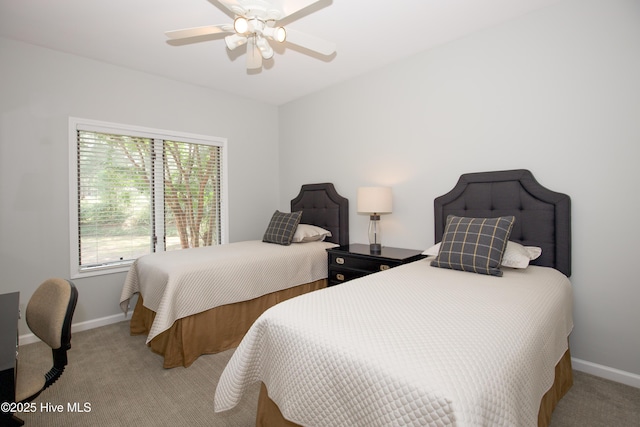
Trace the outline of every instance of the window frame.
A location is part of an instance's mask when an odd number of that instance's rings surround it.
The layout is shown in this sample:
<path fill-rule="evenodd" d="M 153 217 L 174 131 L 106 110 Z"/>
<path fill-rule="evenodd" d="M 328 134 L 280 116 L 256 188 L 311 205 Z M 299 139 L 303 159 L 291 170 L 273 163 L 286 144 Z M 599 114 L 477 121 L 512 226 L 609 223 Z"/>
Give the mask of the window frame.
<path fill-rule="evenodd" d="M 78 225 L 78 184 L 77 131 L 82 130 L 123 135 L 189 143 L 219 146 L 222 152 L 220 162 L 222 170 L 219 177 L 220 181 L 220 202 L 221 244 L 228 244 L 228 190 L 227 183 L 228 179 L 227 156 L 227 139 L 219 137 L 143 127 L 74 117 L 69 117 L 69 215 L 70 237 L 70 278 L 75 279 L 124 272 L 128 271 L 133 261 L 129 260 L 114 264 L 83 270 L 78 262 L 80 255 Z M 163 224 L 164 209 L 156 209 L 156 221 L 161 220 Z M 155 252 L 165 252 L 164 243 L 159 239 Z M 156 173 L 162 173 L 162 168 L 156 168 Z"/>

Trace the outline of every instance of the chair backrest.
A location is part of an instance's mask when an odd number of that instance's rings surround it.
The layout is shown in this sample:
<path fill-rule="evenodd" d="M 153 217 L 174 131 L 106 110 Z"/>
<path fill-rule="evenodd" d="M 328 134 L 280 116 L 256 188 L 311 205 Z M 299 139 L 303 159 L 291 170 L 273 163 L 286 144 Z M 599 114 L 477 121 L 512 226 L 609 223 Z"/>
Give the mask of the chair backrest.
<path fill-rule="evenodd" d="M 70 281 L 58 278 L 51 278 L 42 283 L 36 290 L 30 299 L 26 311 L 26 321 L 31 331 L 39 338 L 53 349 L 61 349 L 66 350 L 70 348 L 71 332 L 71 322 L 77 301 L 78 293 L 74 284 Z"/>

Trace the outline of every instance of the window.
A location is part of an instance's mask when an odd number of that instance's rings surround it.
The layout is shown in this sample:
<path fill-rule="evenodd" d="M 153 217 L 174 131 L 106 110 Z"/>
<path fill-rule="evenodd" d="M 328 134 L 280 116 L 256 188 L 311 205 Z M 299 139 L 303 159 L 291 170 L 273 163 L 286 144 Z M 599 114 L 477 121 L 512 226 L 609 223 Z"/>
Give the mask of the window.
<path fill-rule="evenodd" d="M 227 242 L 226 213 L 227 209 L 226 182 L 226 139 L 216 138 L 70 118 L 69 125 L 70 136 L 71 248 L 71 278 L 125 271 L 136 258 L 148 253 L 222 244 Z"/>

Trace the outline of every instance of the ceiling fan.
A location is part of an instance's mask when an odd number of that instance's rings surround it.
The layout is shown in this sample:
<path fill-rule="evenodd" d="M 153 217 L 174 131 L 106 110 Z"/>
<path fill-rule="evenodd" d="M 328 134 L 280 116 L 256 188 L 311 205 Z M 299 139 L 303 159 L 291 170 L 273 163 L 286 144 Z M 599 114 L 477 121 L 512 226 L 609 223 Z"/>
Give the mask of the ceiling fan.
<path fill-rule="evenodd" d="M 280 43 L 287 42 L 326 56 L 331 55 L 337 49 L 334 43 L 292 29 L 277 25 L 279 21 L 319 1 L 320 0 L 216 0 L 234 15 L 234 22 L 230 24 L 213 25 L 170 31 L 165 33 L 170 40 L 181 40 L 215 34 L 230 33 L 225 38 L 227 49 L 232 50 L 246 44 L 247 48 L 247 69 L 256 69 L 262 67 L 262 59 L 271 59 L 275 53 L 269 41 L 274 41 Z"/>

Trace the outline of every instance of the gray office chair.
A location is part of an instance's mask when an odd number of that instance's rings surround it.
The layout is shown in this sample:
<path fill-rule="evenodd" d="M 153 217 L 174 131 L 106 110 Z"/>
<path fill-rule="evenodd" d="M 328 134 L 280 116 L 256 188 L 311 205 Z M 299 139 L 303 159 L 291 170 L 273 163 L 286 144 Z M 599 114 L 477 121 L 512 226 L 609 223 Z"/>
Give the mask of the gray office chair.
<path fill-rule="evenodd" d="M 18 356 L 15 395 L 15 402 L 30 402 L 59 378 L 62 374 L 68 362 L 67 357 L 67 352 L 71 347 L 71 323 L 78 297 L 78 292 L 74 284 L 70 281 L 58 278 L 51 278 L 42 283 L 36 290 L 30 299 L 26 309 L 26 321 L 31 331 L 52 349 L 53 365 L 48 372 L 35 369 Z"/>

